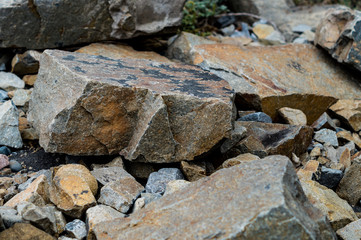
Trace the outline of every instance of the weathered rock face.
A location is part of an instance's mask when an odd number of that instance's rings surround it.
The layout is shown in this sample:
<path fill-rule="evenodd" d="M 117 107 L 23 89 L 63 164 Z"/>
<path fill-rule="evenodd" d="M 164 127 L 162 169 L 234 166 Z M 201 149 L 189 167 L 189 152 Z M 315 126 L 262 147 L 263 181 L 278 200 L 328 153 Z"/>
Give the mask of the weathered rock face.
<path fill-rule="evenodd" d="M 99 155 L 120 153 L 129 160 L 134 160 L 154 162 L 174 162 L 186 159 L 191 160 L 195 157 L 209 150 L 224 137 L 228 137 L 232 128 L 232 100 L 233 94 L 227 82 L 214 75 L 192 66 L 177 64 L 169 64 L 140 60 L 125 59 L 117 60 L 104 57 L 58 51 L 45 51 L 41 59 L 39 74 L 33 91 L 28 118 L 40 135 L 40 144 L 46 151 L 65 153 L 75 155 Z"/>
<path fill-rule="evenodd" d="M 316 30 L 315 44 L 319 45 L 328 51 L 337 61 L 348 64 L 360 71 L 361 71 L 361 54 L 360 50 L 361 44 L 360 32 L 361 28 L 361 12 L 352 10 L 346 7 L 340 7 L 338 8 L 329 10 L 320 22 Z"/>
<path fill-rule="evenodd" d="M 353 130 L 357 132 L 361 130 L 361 101 L 359 100 L 340 100 L 330 107 L 331 111 L 346 124 L 352 127 Z"/>
<path fill-rule="evenodd" d="M 310 143 L 311 143 L 313 131 L 311 127 L 305 126 L 301 126 L 281 124 L 276 124 L 253 122 L 237 122 L 237 124 L 242 126 L 247 129 L 247 136 L 255 138 L 261 142 L 268 154 L 271 155 L 277 154 L 284 155 L 291 157 L 293 152 L 298 156 L 305 152 Z"/>
<path fill-rule="evenodd" d="M 340 197 L 348 201 L 351 205 L 355 205 L 360 201 L 361 197 L 361 178 L 360 174 L 361 168 L 361 163 L 355 161 L 346 172 L 339 185 L 336 192 Z"/>
<path fill-rule="evenodd" d="M 295 173 L 292 164 L 286 157 L 278 156 L 273 156 L 264 159 L 221 170 L 211 176 L 190 184 L 185 188 L 163 197 L 135 213 L 131 217 L 101 223 L 94 227 L 94 233 L 97 239 L 140 239 L 146 236 L 150 239 L 165 239 L 169 238 L 176 239 L 273 239 L 336 239 L 334 234 L 326 218 L 308 202 Z"/>
<path fill-rule="evenodd" d="M 327 215 L 332 227 L 336 231 L 345 226 L 349 223 L 357 220 L 358 219 L 356 215 L 350 205 L 344 200 L 338 197 L 336 193 L 328 188 L 323 186 L 312 180 L 304 181 L 301 180 L 302 187 L 305 193 L 309 200 L 314 206 L 320 210 L 326 215 Z"/>
<path fill-rule="evenodd" d="M 0 145 L 5 145 L 11 147 L 17 148 L 21 148 L 23 144 L 19 130 L 19 122 L 18 117 L 19 115 L 17 110 L 12 101 L 8 101 L 0 105 Z"/>
<path fill-rule="evenodd" d="M 184 40 L 189 35 L 181 35 L 174 43 L 172 49 L 182 50 L 181 59 L 188 59 L 188 63 L 199 65 L 204 69 L 208 69 L 213 73 L 228 81 L 236 93 L 236 103 L 241 109 L 250 108 L 265 112 L 275 120 L 278 108 L 288 107 L 300 110 L 306 114 L 308 125 L 312 124 L 337 99 L 346 99 L 357 98 L 361 92 L 361 85 L 355 77 L 351 76 L 321 50 L 309 45 L 295 44 L 267 47 L 262 46 L 254 47 L 240 47 L 222 44 L 208 44 L 198 45 L 195 41 L 188 41 Z M 168 54 L 176 58 L 179 54 Z M 197 45 L 190 45 L 194 42 Z"/>
<path fill-rule="evenodd" d="M 0 239 L 15 240 L 31 240 L 35 239 L 50 240 L 55 240 L 55 238 L 43 231 L 35 227 L 28 223 L 16 223 L 14 226 L 0 233 Z"/>
<path fill-rule="evenodd" d="M 338 230 L 337 233 L 338 236 L 343 240 L 357 240 L 361 238 L 361 220 L 359 220 L 349 224 L 343 228 Z"/>
<path fill-rule="evenodd" d="M 179 25 L 182 17 L 182 10 L 185 0 L 169 1 L 171 0 L 164 1 L 160 0 L 144 2 L 140 0 L 134 1 L 110 0 L 83 0 L 77 1 L 61 0 L 51 4 L 46 0 L 37 0 L 33 1 L 21 0 L 15 1 L 8 1 L 0 3 L 0 29 L 5 29 L 8 31 L 1 31 L 0 38 L 1 42 L 0 47 L 4 48 L 11 47 L 22 47 L 32 49 L 39 49 L 60 47 L 82 43 L 114 39 L 115 38 L 122 39 L 159 32 L 165 28 L 173 27 Z M 7 28 L 10 23 L 13 28 Z"/>

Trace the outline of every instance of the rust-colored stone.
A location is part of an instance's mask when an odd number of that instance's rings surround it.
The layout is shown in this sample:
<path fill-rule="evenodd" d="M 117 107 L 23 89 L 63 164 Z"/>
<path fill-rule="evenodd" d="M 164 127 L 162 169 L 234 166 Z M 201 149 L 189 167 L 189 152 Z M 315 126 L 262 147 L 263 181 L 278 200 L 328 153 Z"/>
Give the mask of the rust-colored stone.
<path fill-rule="evenodd" d="M 357 132 L 361 130 L 361 100 L 355 100 L 348 99 L 344 100 L 340 100 L 330 107 L 330 110 L 339 118 L 346 124 L 352 128 L 353 130 Z"/>

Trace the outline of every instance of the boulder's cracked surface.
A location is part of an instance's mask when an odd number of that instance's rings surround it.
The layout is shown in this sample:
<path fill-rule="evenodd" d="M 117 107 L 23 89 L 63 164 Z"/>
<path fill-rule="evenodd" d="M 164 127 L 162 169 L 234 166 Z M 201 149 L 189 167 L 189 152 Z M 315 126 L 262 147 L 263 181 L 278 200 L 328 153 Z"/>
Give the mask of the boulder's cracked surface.
<path fill-rule="evenodd" d="M 73 155 L 99 155 L 121 153 L 126 159 L 150 162 L 174 162 L 186 159 L 191 161 L 196 156 L 208 151 L 221 140 L 229 135 L 232 128 L 233 93 L 227 82 L 212 74 L 197 67 L 180 64 L 159 63 L 145 60 L 123 59 L 112 59 L 101 56 L 92 56 L 83 54 L 48 50 L 43 53 L 40 63 L 40 69 L 32 96 L 28 118 L 38 132 L 40 144 L 46 151 L 65 153 Z"/>

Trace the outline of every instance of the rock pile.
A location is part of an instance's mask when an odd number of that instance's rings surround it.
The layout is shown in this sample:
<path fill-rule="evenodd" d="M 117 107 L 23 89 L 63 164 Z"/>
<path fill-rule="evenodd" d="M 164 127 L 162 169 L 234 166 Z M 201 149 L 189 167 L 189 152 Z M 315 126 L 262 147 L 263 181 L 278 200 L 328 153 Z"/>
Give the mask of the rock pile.
<path fill-rule="evenodd" d="M 313 8 L 303 20 L 304 11 L 289 12 L 293 1 L 278 0 L 269 8 L 269 0 L 230 1 L 230 8 L 247 10 L 248 16 L 261 15 L 257 20 L 242 22 L 235 17 L 224 16 L 230 21 L 219 29 L 221 33 L 205 38 L 184 32 L 168 39 L 167 48 L 159 54 L 153 51 L 138 51 L 124 42 L 98 42 L 104 40 L 118 40 L 167 30 L 180 24 L 183 1 L 105 1 L 63 2 L 49 4 L 44 1 L 24 1 L 0 3 L 0 30 L 6 19 L 14 20 L 14 27 L 0 33 L 0 48 L 18 48 L 0 50 L 0 239 L 99 239 L 353 239 L 360 239 L 361 195 L 361 116 L 358 97 L 361 93 L 359 35 L 358 22 L 359 12 L 333 6 L 322 19 L 325 8 Z M 20 13 L 33 28 L 18 24 Z M 310 44 L 322 46 L 327 52 Z M 278 19 L 284 13 L 284 22 Z M 60 49 L 45 49 L 72 46 Z"/>

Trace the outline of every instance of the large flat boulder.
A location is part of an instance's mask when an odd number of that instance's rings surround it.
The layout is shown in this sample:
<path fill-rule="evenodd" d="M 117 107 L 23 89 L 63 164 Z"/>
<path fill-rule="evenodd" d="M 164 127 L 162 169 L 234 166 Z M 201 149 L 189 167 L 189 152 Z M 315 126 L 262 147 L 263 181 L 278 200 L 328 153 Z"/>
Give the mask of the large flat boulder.
<path fill-rule="evenodd" d="M 283 107 L 288 107 L 300 110 L 306 114 L 308 125 L 312 124 L 337 99 L 348 99 L 357 98 L 361 92 L 361 85 L 359 77 L 351 75 L 328 56 L 325 52 L 311 45 L 291 44 L 280 46 L 254 46 L 238 47 L 233 45 L 219 44 L 197 44 L 197 41 L 187 41 L 188 35 L 182 34 L 174 43 L 172 48 L 183 54 L 168 54 L 173 57 L 182 56 L 180 60 L 187 60 L 186 62 L 201 66 L 203 69 L 207 69 L 229 82 L 231 86 L 237 94 L 235 103 L 242 109 L 248 108 L 260 110 L 271 116 L 273 120 L 278 117 L 277 110 Z"/>
<path fill-rule="evenodd" d="M 43 54 L 40 63 L 40 68 L 30 104 L 28 116 L 29 120 L 39 133 L 40 144 L 47 152 L 57 152 L 75 155 L 94 155 L 115 154 L 119 152 L 127 159 L 149 162 L 174 162 L 186 159 L 191 161 L 196 156 L 208 151 L 221 140 L 229 135 L 232 128 L 233 93 L 227 82 L 216 76 L 195 66 L 171 63 L 162 63 L 138 59 L 112 59 L 101 56 L 93 56 L 85 54 L 46 50 Z"/>
<path fill-rule="evenodd" d="M 0 32 L 0 48 L 17 47 L 22 47 L 30 49 L 40 49 L 60 47 L 89 42 L 96 42 L 104 40 L 119 39 L 129 38 L 141 35 L 147 35 L 165 30 L 171 27 L 177 26 L 181 23 L 183 5 L 186 0 L 180 0 L 174 1 L 168 0 L 164 1 L 162 0 L 148 1 L 145 3 L 141 0 L 132 1 L 112 0 L 81 0 L 75 1 L 61 0 L 54 2 L 50 2 L 47 0 L 19 0 L 15 1 L 2 1 L 0 4 L 0 28 L 5 30 Z"/>
<path fill-rule="evenodd" d="M 309 202 L 304 194 L 291 162 L 286 156 L 272 156 L 264 159 L 250 162 L 245 162 L 238 166 L 220 170 L 210 176 L 189 184 L 182 189 L 158 199 L 127 218 L 121 218 L 96 224 L 93 229 L 96 239 L 106 240 L 111 239 L 221 239 L 336 239 L 335 235 L 325 217 Z"/>

